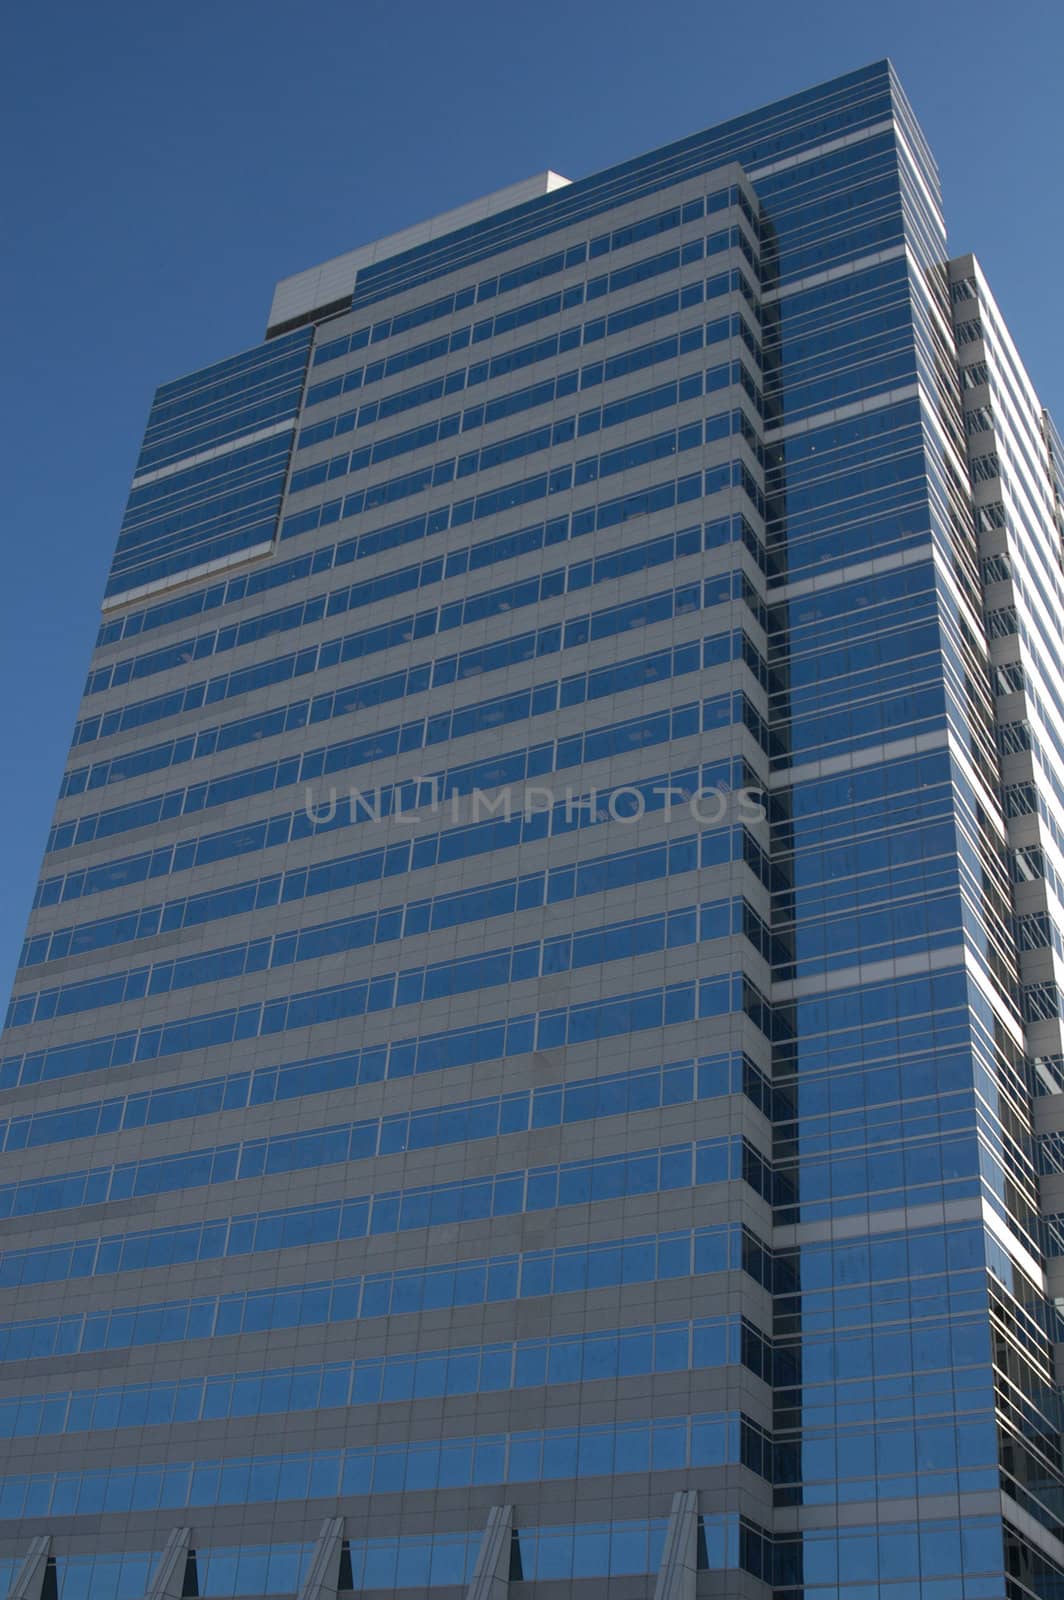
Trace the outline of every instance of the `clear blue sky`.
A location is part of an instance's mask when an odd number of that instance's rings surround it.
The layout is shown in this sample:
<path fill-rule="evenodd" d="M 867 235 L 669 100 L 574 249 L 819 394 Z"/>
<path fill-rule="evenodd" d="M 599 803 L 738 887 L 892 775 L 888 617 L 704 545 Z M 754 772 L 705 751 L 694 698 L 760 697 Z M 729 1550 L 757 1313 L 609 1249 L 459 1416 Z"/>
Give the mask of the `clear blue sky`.
<path fill-rule="evenodd" d="M 1064 9 L 1041 0 L 892 0 L 880 5 L 828 0 L 811 7 L 784 0 L 528 0 L 184 0 L 180 7 L 122 0 L 41 0 L 8 11 L 1 118 L 5 165 L 3 492 L 5 509 L 0 614 L 0 986 L 6 999 L 97 623 L 97 609 L 151 393 L 155 384 L 260 341 L 275 279 L 549 166 L 574 178 L 888 54 L 894 59 L 942 169 L 952 249 L 978 252 L 1044 400 L 1064 420 L 1060 291 L 1064 230 L 1061 202 Z"/>

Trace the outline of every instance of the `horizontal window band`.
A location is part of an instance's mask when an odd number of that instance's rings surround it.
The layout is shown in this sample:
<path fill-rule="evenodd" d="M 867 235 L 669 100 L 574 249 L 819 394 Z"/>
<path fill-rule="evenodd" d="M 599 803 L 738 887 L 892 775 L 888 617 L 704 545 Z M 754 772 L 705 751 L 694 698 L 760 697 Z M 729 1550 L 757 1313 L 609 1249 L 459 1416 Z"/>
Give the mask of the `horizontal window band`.
<path fill-rule="evenodd" d="M 93 1516 L 112 1511 L 280 1502 L 500 1482 L 531 1482 L 621 1472 L 673 1471 L 693 1466 L 744 1465 L 766 1478 L 772 1473 L 769 1435 L 738 1412 L 470 1438 L 380 1448 L 112 1468 L 86 1473 L 66 1472 L 0 1479 L 0 1518 Z"/>
<path fill-rule="evenodd" d="M 73 903 L 118 888 L 180 874 L 208 864 L 264 852 L 314 835 L 338 831 L 394 816 L 416 817 L 421 806 L 436 808 L 450 778 L 450 795 L 463 793 L 452 770 L 374 787 L 365 795 L 355 786 L 342 795 L 333 784 L 320 797 L 312 793 L 297 810 L 125 856 L 40 881 L 34 907 Z M 375 869 L 366 864 L 381 860 L 379 877 L 480 853 L 496 846 L 484 843 L 487 827 L 496 826 L 499 847 L 547 837 L 633 815 L 624 798 L 634 788 L 647 812 L 662 810 L 664 800 L 655 787 L 674 781 L 691 793 L 714 786 L 730 790 L 760 787 L 761 780 L 742 759 L 724 759 L 628 785 L 616 785 L 593 792 L 593 798 L 605 802 L 605 817 L 592 804 L 592 792 L 568 795 L 549 809 L 526 819 L 522 805 L 513 816 L 450 828 L 403 843 L 320 862 L 321 871 L 272 874 L 232 888 L 238 895 L 264 884 L 263 903 L 273 904 L 275 882 L 282 901 L 328 892 L 323 873 L 335 865 L 337 888 L 375 877 Z M 213 920 L 211 891 L 181 898 L 139 912 L 136 936 L 152 936 L 161 929 Z M 73 927 L 34 937 L 25 947 L 22 966 L 77 953 Z M 74 925 L 86 934 L 88 949 L 95 948 L 98 930 L 118 927 L 120 916 Z M 101 933 L 103 943 L 122 942 L 127 935 L 112 941 L 109 933 Z M 555 770 L 536 767 L 537 777 Z M 648 747 L 662 741 L 648 736 Z"/>
<path fill-rule="evenodd" d="M 31 1215 L 188 1189 L 388 1156 L 397 1153 L 444 1148 L 456 1144 L 683 1104 L 743 1091 L 764 1111 L 770 1108 L 771 1088 L 751 1062 L 724 1056 L 686 1062 L 491 1098 L 444 1105 L 423 1113 L 404 1113 L 205 1147 L 168 1158 L 152 1157 L 6 1185 L 0 1192 L 3 1216 Z M 185 1090 L 164 1092 L 163 1100 L 180 1101 Z M 199 1098 L 193 1087 L 186 1096 L 194 1102 Z M 69 1114 L 60 1112 L 60 1125 Z"/>
<path fill-rule="evenodd" d="M 265 1037 L 341 1018 L 372 1015 L 447 996 L 509 986 L 524 981 L 686 946 L 731 935 L 732 915 L 726 903 L 724 914 L 709 902 L 653 916 L 499 949 L 449 962 L 432 963 L 182 1019 L 88 1039 L 74 1046 L 59 1046 L 38 1056 L 5 1058 L 0 1065 L 0 1085 L 7 1085 L 13 1065 L 21 1060 L 24 1074 L 29 1062 L 38 1060 L 45 1078 L 51 1063 L 61 1076 L 103 1065 L 158 1059 L 190 1049 L 204 1050 L 244 1039 Z M 756 921 L 750 921 L 746 933 L 760 945 L 766 937 Z"/>
<path fill-rule="evenodd" d="M 629 330 L 731 294 L 743 295 L 751 322 L 758 323 L 754 293 L 741 275 L 734 271 L 655 296 L 652 300 L 562 331 L 537 337 L 527 344 L 443 372 L 391 394 L 303 426 L 298 437 L 297 452 L 342 435 L 383 422 L 558 357 L 619 332 Z M 536 405 L 550 403 L 567 393 L 586 390 L 735 337 L 744 341 L 760 367 L 759 335 L 743 315 L 732 313 L 654 340 L 481 403 L 467 411 L 459 430 L 485 425 Z M 388 375 L 388 367 L 400 363 L 403 371 L 441 359 L 452 353 L 453 333 L 387 361 L 352 369 L 308 391 L 304 411 L 348 393 L 360 393 Z"/>
<path fill-rule="evenodd" d="M 562 708 L 608 698 L 645 685 L 702 672 L 707 665 L 748 658 L 760 681 L 759 655 L 740 632 L 737 658 L 728 636 L 714 636 L 566 678 L 383 730 L 101 812 L 89 813 L 53 826 L 47 846 L 48 853 L 184 816 L 254 795 L 335 777 L 385 759 L 555 713 Z M 517 754 L 448 769 L 439 798 L 494 787 L 594 760 L 610 735 L 591 729 L 588 733 L 550 741 Z M 670 719 L 679 738 L 686 720 L 688 733 L 741 721 L 766 753 L 773 748 L 765 720 L 745 695 L 737 691 L 695 706 L 693 720 L 687 707 L 658 714 Z M 654 716 L 615 725 L 620 729 L 643 722 L 647 730 L 642 742 L 654 742 Z M 409 674 L 400 675 L 403 691 L 410 680 Z M 184 759 L 194 759 L 183 745 Z"/>
<path fill-rule="evenodd" d="M 15 1027 L 242 977 L 254 972 L 272 970 L 348 951 L 354 951 L 539 908 L 681 874 L 719 863 L 719 835 L 684 835 L 661 845 L 637 848 L 549 872 L 532 873 L 426 899 L 396 904 L 376 911 L 204 951 L 193 957 L 167 958 L 147 966 L 111 972 L 105 977 L 84 979 L 42 990 L 17 992 L 9 1003 L 6 1027 Z M 767 933 L 756 937 L 768 959 L 778 956 Z"/>
<path fill-rule="evenodd" d="M 96 648 L 142 636 L 182 620 L 211 614 L 215 610 L 378 554 L 383 550 L 404 547 L 440 531 L 434 512 L 424 514 L 322 546 L 304 554 L 271 561 L 270 565 L 203 589 L 187 592 L 103 623 L 97 635 Z M 497 559 L 507 559 L 508 541 L 513 541 L 511 556 L 583 537 L 596 530 L 597 514 L 580 511 L 573 513 L 562 512 L 542 523 L 483 539 L 468 547 L 468 563 L 458 566 L 458 572 L 472 571 Z M 732 517 L 732 539 L 745 542 L 762 568 L 765 562 L 763 548 L 753 531 L 739 527 L 743 519 Z M 641 513 L 629 496 L 612 508 L 610 525 L 639 518 Z M 254 617 L 243 624 L 246 629 L 254 626 Z M 648 511 L 658 509 L 656 501 Z"/>
<path fill-rule="evenodd" d="M 296 1284 L 281 1288 L 230 1292 L 0 1324 L 0 1363 L 42 1356 L 124 1349 L 390 1316 L 441 1308 L 494 1303 L 612 1286 L 743 1270 L 764 1288 L 772 1288 L 778 1275 L 771 1252 L 751 1233 L 735 1223 L 558 1248 L 454 1261 L 433 1266 Z"/>
<path fill-rule="evenodd" d="M 687 200 L 588 241 L 579 242 L 481 281 L 477 286 L 465 285 L 448 295 L 364 327 L 337 339 L 318 344 L 314 352 L 313 365 L 328 363 L 355 350 L 449 316 L 473 304 L 492 300 L 525 286 L 631 246 L 646 238 L 658 238 L 674 229 L 733 208 L 741 210 L 756 238 L 758 223 L 750 200 L 739 185 L 733 184 Z M 626 274 L 645 272 L 645 263 L 640 261 L 619 269 Z M 527 314 L 527 307 L 503 314 L 506 318 Z M 595 281 L 608 285 L 608 278 Z"/>
<path fill-rule="evenodd" d="M 368 1082 L 383 1076 L 403 1076 L 496 1057 L 502 1052 L 520 1054 L 535 1049 L 538 1038 L 544 1048 L 593 1037 L 607 1037 L 662 1025 L 663 1020 L 689 1020 L 695 1013 L 695 985 L 677 985 L 664 989 L 652 989 L 587 1005 L 512 1016 L 500 1022 L 390 1042 L 384 1055 L 371 1049 L 355 1057 Z M 0 1065 L 0 1087 L 9 1087 L 109 1069 L 133 1061 L 138 1036 L 132 1033 L 104 1037 L 92 1047 L 79 1044 L 5 1058 Z M 745 997 L 764 1032 L 770 1028 L 769 1013 L 761 998 Z M 164 1037 L 149 1044 L 156 1052 L 169 1042 Z M 349 1065 L 351 1056 L 344 1054 L 331 1060 Z M 307 1063 L 311 1078 L 316 1063 Z M 711 1004 L 712 984 L 705 1001 Z"/>
<path fill-rule="evenodd" d="M 26 1438 L 290 1413 L 455 1395 L 463 1395 L 743 1365 L 769 1384 L 773 1381 L 773 1342 L 742 1317 L 734 1315 L 479 1346 L 461 1347 L 311 1366 L 289 1367 L 119 1387 L 46 1392 L 0 1401 L 0 1438 Z"/>
<path fill-rule="evenodd" d="M 720 575 L 574 616 L 448 656 L 436 658 L 374 677 L 361 676 L 323 693 L 146 746 L 69 771 L 60 786 L 63 799 L 255 743 L 269 737 L 348 716 L 351 712 L 425 693 L 527 661 L 538 660 L 698 611 L 710 610 L 734 599 L 742 600 L 756 621 L 764 618 L 764 607 L 748 578 L 741 572 L 727 571 Z M 416 619 L 408 618 L 276 661 L 246 674 L 256 686 L 313 674 L 324 668 L 404 646 L 415 629 Z M 747 639 L 735 659 L 747 660 L 763 688 L 769 688 L 768 671 L 757 648 Z M 427 612 L 421 621 L 425 638 L 442 618 Z M 538 601 L 541 580 L 529 581 Z M 469 707 L 456 709 L 455 718 L 469 714 Z M 313 752 L 303 757 L 304 767 L 313 762 Z"/>
<path fill-rule="evenodd" d="M 648 572 L 716 547 L 716 528 L 690 528 L 595 558 L 551 569 L 368 628 L 139 701 L 129 700 L 118 709 L 82 718 L 75 727 L 73 748 L 250 693 L 259 688 L 313 674 L 319 670 L 501 615 L 505 615 L 630 575 Z M 223 641 L 213 634 L 181 641 L 142 660 L 118 664 L 131 669 L 137 681 L 290 629 L 296 629 L 422 586 L 429 587 L 445 578 L 443 559 L 359 586 L 351 586 L 287 608 L 283 612 L 248 625 L 241 639 L 238 630 L 227 630 Z M 118 668 L 91 675 L 99 681 L 86 692 L 96 694 L 130 680 L 128 670 L 115 675 Z M 756 615 L 757 600 L 748 582 L 744 586 Z"/>
<path fill-rule="evenodd" d="M 0 1288 L 105 1277 L 185 1263 L 234 1258 L 503 1216 L 512 1216 L 701 1185 L 743 1181 L 771 1202 L 773 1182 L 769 1163 L 747 1140 L 735 1136 L 626 1152 L 621 1155 L 497 1173 L 489 1177 L 368 1194 L 337 1201 L 219 1218 L 197 1223 L 135 1230 L 0 1253 Z"/>

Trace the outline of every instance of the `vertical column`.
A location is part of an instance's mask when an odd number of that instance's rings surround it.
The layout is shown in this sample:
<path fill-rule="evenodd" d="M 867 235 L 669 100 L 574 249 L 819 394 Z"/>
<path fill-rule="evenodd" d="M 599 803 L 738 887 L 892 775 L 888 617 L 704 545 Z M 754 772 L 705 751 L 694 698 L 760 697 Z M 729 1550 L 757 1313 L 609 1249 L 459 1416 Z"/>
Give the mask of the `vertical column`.
<path fill-rule="evenodd" d="M 512 1528 L 512 1506 L 497 1506 L 490 1509 L 472 1579 L 467 1594 L 467 1600 L 506 1600 L 509 1590 L 510 1553 Z"/>
<path fill-rule="evenodd" d="M 187 1564 L 190 1551 L 191 1531 L 190 1527 L 177 1527 L 172 1530 L 164 1547 L 158 1568 L 145 1593 L 144 1600 L 182 1600 Z"/>
<path fill-rule="evenodd" d="M 323 1522 L 307 1573 L 299 1591 L 299 1600 L 336 1600 L 344 1525 L 342 1517 L 328 1518 Z"/>
<path fill-rule="evenodd" d="M 49 1535 L 41 1535 L 33 1540 L 9 1590 L 9 1600 L 40 1600 L 44 1576 L 51 1548 L 51 1540 Z"/>
<path fill-rule="evenodd" d="M 663 1553 L 654 1591 L 654 1600 L 695 1600 L 696 1592 L 698 1514 L 698 1496 L 696 1490 L 677 1491 L 673 1499 Z"/>

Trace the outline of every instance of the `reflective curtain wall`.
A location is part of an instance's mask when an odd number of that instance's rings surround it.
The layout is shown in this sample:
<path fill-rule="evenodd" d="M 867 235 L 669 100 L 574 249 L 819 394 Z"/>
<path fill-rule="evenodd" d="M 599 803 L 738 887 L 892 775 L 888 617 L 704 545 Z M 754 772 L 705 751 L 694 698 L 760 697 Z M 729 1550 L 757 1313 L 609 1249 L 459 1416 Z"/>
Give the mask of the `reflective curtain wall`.
<path fill-rule="evenodd" d="M 137 466 L 0 1048 L 0 1591 L 18 1600 L 429 1595 L 440 1600 L 1058 1600 L 1064 1592 L 1057 1314 L 1064 1264 L 1064 455 L 974 257 L 949 258 L 934 160 L 890 64 L 884 61 L 572 184 L 550 175 L 287 281 L 263 345 L 159 388 Z"/>

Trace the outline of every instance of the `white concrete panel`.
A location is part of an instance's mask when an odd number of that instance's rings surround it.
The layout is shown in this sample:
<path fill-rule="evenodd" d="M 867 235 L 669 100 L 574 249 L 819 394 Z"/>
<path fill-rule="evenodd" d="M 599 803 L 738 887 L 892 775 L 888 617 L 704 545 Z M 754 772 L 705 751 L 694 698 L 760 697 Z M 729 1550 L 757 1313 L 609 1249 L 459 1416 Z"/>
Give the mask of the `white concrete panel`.
<path fill-rule="evenodd" d="M 276 286 L 268 321 L 271 328 L 351 294 L 360 270 L 568 185 L 570 180 L 548 170 L 367 244 L 281 280 Z"/>

